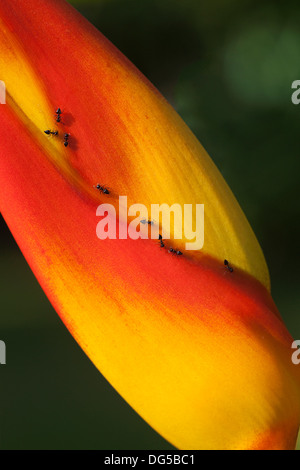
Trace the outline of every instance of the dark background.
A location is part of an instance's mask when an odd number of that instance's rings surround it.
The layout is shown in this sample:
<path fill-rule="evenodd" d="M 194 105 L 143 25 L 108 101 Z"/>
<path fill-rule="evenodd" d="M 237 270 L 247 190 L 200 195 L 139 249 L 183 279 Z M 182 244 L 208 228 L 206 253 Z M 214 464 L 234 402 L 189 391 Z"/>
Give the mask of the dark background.
<path fill-rule="evenodd" d="M 274 1 L 206 0 L 73 0 L 73 4 L 117 46 L 121 49 L 170 101 L 207 149 L 232 189 L 248 218 L 263 248 L 270 270 L 273 296 L 290 331 L 296 339 L 300 339 L 299 256 L 299 140 L 300 108 L 291 103 L 291 83 L 300 77 L 300 2 L 287 2 L 277 5 Z M 50 305 L 19 251 L 2 218 L 0 224 L 1 256 L 1 297 L 0 338 L 7 343 L 7 366 L 1 366 L 0 409 L 0 449 L 168 449 L 173 448 L 151 429 L 115 392 L 81 351 Z"/>

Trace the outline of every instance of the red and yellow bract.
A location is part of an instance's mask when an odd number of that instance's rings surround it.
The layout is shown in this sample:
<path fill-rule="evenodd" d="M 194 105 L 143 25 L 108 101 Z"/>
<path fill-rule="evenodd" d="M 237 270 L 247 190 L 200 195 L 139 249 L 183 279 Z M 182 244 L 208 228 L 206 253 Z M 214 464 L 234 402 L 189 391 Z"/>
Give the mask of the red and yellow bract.
<path fill-rule="evenodd" d="M 245 217 L 224 180 L 203 148 L 171 107 L 157 91 L 118 50 L 64 0 L 11 0 L 0 4 L 0 77 L 7 85 L 7 105 L 0 106 L 0 205 L 2 214 L 41 285 L 67 327 L 93 362 L 116 389 L 147 422 L 177 447 L 187 449 L 294 449 L 299 423 L 299 371 L 291 361 L 291 339 L 271 299 L 268 270 L 261 250 Z M 98 240 L 96 236 L 96 207 L 102 202 L 117 203 L 117 195 L 127 195 L 129 204 L 138 202 L 150 207 L 151 203 L 205 204 L 205 245 L 201 252 L 174 258 L 152 240 Z M 70 134 L 70 146 L 65 149 L 60 138 L 48 138 L 43 132 L 51 127 Z M 99 182 L 113 188 L 110 197 L 98 194 L 92 187 Z M 53 114 L 58 106 L 64 110 L 62 124 L 56 124 Z M 236 269 L 231 276 L 222 265 L 226 257 Z M 186 239 L 175 244 L 183 251 Z"/>

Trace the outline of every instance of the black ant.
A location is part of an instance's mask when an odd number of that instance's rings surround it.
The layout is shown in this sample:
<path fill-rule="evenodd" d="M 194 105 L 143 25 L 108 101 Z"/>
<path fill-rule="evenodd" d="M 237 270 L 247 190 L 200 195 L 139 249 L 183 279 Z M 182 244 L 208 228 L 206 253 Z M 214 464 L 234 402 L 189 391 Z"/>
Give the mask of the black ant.
<path fill-rule="evenodd" d="M 161 234 L 159 234 L 158 241 L 159 239 L 160 247 L 164 248 L 165 246 L 164 241 Z"/>
<path fill-rule="evenodd" d="M 228 261 L 228 260 L 225 259 L 224 261 L 224 265 L 228 268 L 229 272 L 231 272 L 231 274 L 234 270 L 230 265 Z"/>
<path fill-rule="evenodd" d="M 94 188 L 105 194 L 110 194 L 109 190 L 106 188 L 98 184 L 95 186 L 94 187 Z"/>
<path fill-rule="evenodd" d="M 56 122 L 61 122 L 61 116 L 62 112 L 60 108 L 59 108 L 55 111 L 56 117 Z"/>
<path fill-rule="evenodd" d="M 58 131 L 55 131 L 47 130 L 43 132 L 48 135 L 53 135 L 57 136 L 58 135 Z"/>
<path fill-rule="evenodd" d="M 172 253 L 177 255 L 179 256 L 184 254 L 181 252 L 181 251 L 173 249 L 174 248 L 171 248 L 167 251 L 170 253 Z"/>
<path fill-rule="evenodd" d="M 70 134 L 66 133 L 64 135 L 64 145 L 66 148 L 69 144 L 69 138 Z"/>
<path fill-rule="evenodd" d="M 143 218 L 140 222 L 144 225 L 149 224 L 147 225 L 152 225 L 155 223 L 151 220 L 148 220 L 144 218 L 144 220 Z"/>

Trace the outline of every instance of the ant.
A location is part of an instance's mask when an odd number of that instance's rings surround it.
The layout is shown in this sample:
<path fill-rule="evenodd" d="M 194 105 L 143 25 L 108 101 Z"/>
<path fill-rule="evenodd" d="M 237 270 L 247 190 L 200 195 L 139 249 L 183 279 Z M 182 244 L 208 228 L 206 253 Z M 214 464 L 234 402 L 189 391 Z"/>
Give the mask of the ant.
<path fill-rule="evenodd" d="M 159 234 L 158 241 L 159 239 L 160 247 L 164 248 L 165 246 L 164 241 L 161 234 Z"/>
<path fill-rule="evenodd" d="M 108 189 L 104 187 L 99 184 L 98 183 L 95 187 L 94 185 L 94 188 L 105 194 L 110 194 L 109 190 Z"/>
<path fill-rule="evenodd" d="M 152 220 L 148 220 L 144 218 L 145 219 L 143 219 L 139 222 L 142 223 L 144 225 L 148 224 L 149 225 L 154 225 L 154 222 Z"/>
<path fill-rule="evenodd" d="M 69 138 L 70 134 L 66 133 L 64 135 L 64 145 L 66 148 L 69 144 Z"/>
<path fill-rule="evenodd" d="M 62 112 L 60 108 L 59 108 L 55 111 L 56 117 L 56 122 L 61 122 L 61 116 Z"/>
<path fill-rule="evenodd" d="M 171 248 L 167 251 L 170 253 L 172 253 L 177 255 L 179 256 L 184 254 L 181 252 L 181 251 L 173 249 L 174 248 Z"/>
<path fill-rule="evenodd" d="M 43 132 L 48 135 L 53 135 L 57 136 L 58 135 L 58 131 L 55 131 L 47 130 Z"/>
<path fill-rule="evenodd" d="M 231 272 L 231 274 L 234 270 L 230 265 L 228 261 L 228 260 L 225 259 L 224 261 L 224 265 L 228 268 L 229 272 Z"/>

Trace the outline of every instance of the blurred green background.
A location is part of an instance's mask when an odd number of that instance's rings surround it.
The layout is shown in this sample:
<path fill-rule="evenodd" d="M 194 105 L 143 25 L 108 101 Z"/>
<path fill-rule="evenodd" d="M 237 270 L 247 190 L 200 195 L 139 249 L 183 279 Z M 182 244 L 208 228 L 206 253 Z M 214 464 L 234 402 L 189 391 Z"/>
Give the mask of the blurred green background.
<path fill-rule="evenodd" d="M 231 187 L 249 220 L 262 246 L 270 269 L 273 296 L 290 331 L 296 339 L 300 339 L 299 254 L 299 148 L 300 108 L 291 103 L 291 83 L 300 77 L 300 2 L 288 1 L 279 5 L 273 1 L 203 0 L 73 0 L 73 4 L 115 44 L 157 87 L 168 98 L 208 151 Z M 1 297 L 0 338 L 7 343 L 7 366 L 1 366 L 0 413 L 0 449 L 172 449 L 170 445 L 157 434 L 127 405 L 101 376 L 74 341 L 50 305 L 18 249 L 3 220 L 1 220 Z"/>

